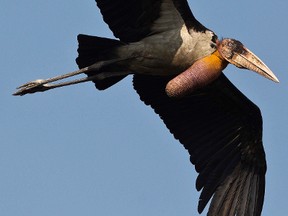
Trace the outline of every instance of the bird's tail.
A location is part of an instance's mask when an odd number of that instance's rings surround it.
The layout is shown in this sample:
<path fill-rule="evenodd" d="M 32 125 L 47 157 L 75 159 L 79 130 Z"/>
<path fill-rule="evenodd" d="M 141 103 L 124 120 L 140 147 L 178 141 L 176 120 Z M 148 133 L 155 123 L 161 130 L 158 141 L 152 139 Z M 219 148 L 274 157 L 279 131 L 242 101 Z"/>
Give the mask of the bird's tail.
<path fill-rule="evenodd" d="M 99 37 L 80 34 L 77 38 L 79 43 L 78 52 L 78 56 L 75 62 L 78 64 L 79 68 L 83 68 L 91 65 L 97 62 L 102 61 L 111 60 L 119 58 L 116 53 L 115 50 L 125 44 L 118 40 L 111 39 Z M 102 90 L 106 89 L 123 79 L 127 75 L 121 75 L 117 76 L 108 77 L 100 80 L 93 80 L 97 89 Z M 87 73 L 88 77 L 96 74 L 95 73 L 91 74 L 92 73 Z M 102 70 L 98 73 L 103 72 Z"/>

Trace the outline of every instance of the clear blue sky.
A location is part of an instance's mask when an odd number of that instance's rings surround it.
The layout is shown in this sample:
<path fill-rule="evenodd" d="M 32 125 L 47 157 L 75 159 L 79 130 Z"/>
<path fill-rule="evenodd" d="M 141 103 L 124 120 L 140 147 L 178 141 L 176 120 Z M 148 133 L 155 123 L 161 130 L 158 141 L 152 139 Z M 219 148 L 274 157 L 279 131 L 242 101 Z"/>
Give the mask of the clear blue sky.
<path fill-rule="evenodd" d="M 0 111 L 0 216 L 77 216 L 81 215 L 90 216 L 100 215 L 111 216 L 156 216 L 195 215 L 199 194 L 195 189 L 196 172 L 190 163 L 188 154 L 184 149 L 169 133 L 157 115 L 140 101 L 131 84 L 130 77 L 107 91 L 97 92 L 91 82 L 85 84 L 22 97 L 12 97 L 15 87 L 25 82 L 39 78 L 45 78 L 77 69 L 75 62 L 77 45 L 76 36 L 80 33 L 112 37 L 111 33 L 103 21 L 93 0 L 60 1 L 56 0 L 44 1 L 34 0 L 12 1 L 5 0 L 1 2 L 0 15 L 0 54 L 1 70 L 0 93 L 1 102 Z M 287 42 L 288 28 L 287 1 L 254 1 L 244 0 L 235 2 L 219 1 L 202 1 L 191 0 L 190 4 L 195 15 L 203 24 L 217 33 L 219 37 L 232 37 L 240 40 L 250 49 L 264 60 L 280 79 L 280 84 L 276 84 L 255 74 L 230 66 L 224 71 L 239 89 L 261 108 L 264 120 L 264 142 L 268 165 L 266 195 L 263 216 L 286 215 L 288 211 L 287 199 L 288 189 L 288 144 L 287 140 L 288 104 L 288 85 Z"/>

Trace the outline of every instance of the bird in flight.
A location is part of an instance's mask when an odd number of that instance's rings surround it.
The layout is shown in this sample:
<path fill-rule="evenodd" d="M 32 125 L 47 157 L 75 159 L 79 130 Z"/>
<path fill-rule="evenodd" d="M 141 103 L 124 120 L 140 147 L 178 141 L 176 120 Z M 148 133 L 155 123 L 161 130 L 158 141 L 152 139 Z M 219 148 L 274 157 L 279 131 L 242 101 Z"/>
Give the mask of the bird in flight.
<path fill-rule="evenodd" d="M 133 85 L 141 100 L 147 105 L 151 106 L 160 117 L 173 135 L 187 150 L 190 156 L 190 160 L 199 174 L 196 181 L 196 189 L 201 192 L 198 205 L 198 212 L 201 213 L 211 199 L 208 211 L 208 216 L 256 216 L 261 215 L 263 204 L 265 189 L 266 160 L 262 142 L 262 119 L 260 109 L 240 92 L 225 76 L 222 72 L 229 63 L 241 68 L 253 71 L 275 82 L 279 82 L 277 78 L 267 66 L 238 40 L 226 38 L 218 39 L 217 35 L 197 21 L 190 9 L 187 0 L 95 0 L 105 20 L 117 39 L 112 39 L 80 34 L 78 37 L 79 47 L 76 61 L 80 69 L 73 72 L 47 79 L 39 79 L 20 86 L 14 95 L 24 95 L 30 93 L 40 92 L 55 88 L 89 81 L 93 81 L 97 89 L 102 90 L 107 89 L 129 75 L 133 74 Z M 74 80 L 55 82 L 84 73 L 88 76 Z"/>

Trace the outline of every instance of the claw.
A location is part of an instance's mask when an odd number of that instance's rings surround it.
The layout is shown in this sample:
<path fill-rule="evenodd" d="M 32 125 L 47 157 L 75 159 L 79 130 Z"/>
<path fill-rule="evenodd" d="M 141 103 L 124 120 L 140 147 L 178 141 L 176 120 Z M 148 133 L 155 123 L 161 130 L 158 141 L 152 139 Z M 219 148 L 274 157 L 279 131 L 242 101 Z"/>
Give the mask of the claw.
<path fill-rule="evenodd" d="M 37 79 L 39 80 L 32 81 L 22 85 L 18 87 L 17 86 L 18 91 L 17 91 L 12 95 L 17 96 L 17 95 L 21 96 L 30 93 L 34 93 L 36 92 L 48 90 L 49 86 L 45 86 L 46 83 L 48 83 L 44 81 L 46 80 L 41 79 Z"/>
<path fill-rule="evenodd" d="M 17 88 L 17 89 L 26 88 L 32 87 L 35 86 L 42 85 L 44 80 L 42 79 L 37 79 L 39 80 L 32 81 L 24 84 L 18 87 Z"/>

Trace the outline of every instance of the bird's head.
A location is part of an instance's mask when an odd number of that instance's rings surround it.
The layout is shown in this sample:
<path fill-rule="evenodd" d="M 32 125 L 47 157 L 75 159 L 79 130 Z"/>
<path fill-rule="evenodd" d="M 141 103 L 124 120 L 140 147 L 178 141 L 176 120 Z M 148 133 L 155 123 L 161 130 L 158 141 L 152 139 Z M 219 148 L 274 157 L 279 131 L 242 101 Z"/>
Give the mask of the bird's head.
<path fill-rule="evenodd" d="M 225 60 L 239 68 L 242 68 L 250 70 L 255 72 L 275 82 L 280 82 L 277 78 L 269 68 L 253 53 L 243 45 L 240 41 L 233 39 L 226 38 L 220 41 L 217 41 L 217 49 L 220 54 Z"/>
<path fill-rule="evenodd" d="M 173 97 L 181 97 L 186 95 L 200 88 L 204 87 L 218 78 L 229 62 L 230 63 L 240 68 L 248 69 L 255 72 L 275 82 L 280 82 L 277 78 L 269 68 L 254 54 L 248 49 L 240 42 L 234 39 L 224 39 L 217 42 L 217 50 L 210 55 L 204 57 L 200 59 L 193 63 L 193 65 L 170 81 L 169 82 L 166 87 L 166 92 L 168 96 Z"/>

